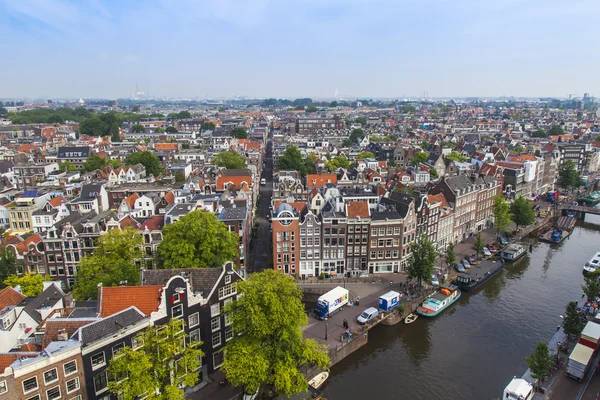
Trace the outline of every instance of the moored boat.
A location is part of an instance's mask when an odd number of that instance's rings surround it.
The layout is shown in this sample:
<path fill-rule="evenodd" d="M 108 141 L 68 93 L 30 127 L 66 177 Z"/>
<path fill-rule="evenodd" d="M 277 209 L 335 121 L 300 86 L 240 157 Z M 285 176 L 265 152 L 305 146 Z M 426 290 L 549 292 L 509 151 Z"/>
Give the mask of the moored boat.
<path fill-rule="evenodd" d="M 504 265 L 504 263 L 500 261 L 495 261 L 488 258 L 476 267 L 459 274 L 453 284 L 455 285 L 463 291 L 471 291 L 478 287 L 497 274 L 501 270 Z"/>
<path fill-rule="evenodd" d="M 444 285 L 438 289 L 435 293 L 428 297 L 416 310 L 417 314 L 426 317 L 434 317 L 443 311 L 457 300 L 461 296 L 461 292 L 456 285 Z"/>
<path fill-rule="evenodd" d="M 329 372 L 325 371 L 318 374 L 310 380 L 308 382 L 309 385 L 314 388 L 317 389 L 322 386 L 329 376 Z"/>
<path fill-rule="evenodd" d="M 410 324 L 414 322 L 418 317 L 418 315 L 413 313 L 410 313 L 404 320 L 405 324 Z"/>
<path fill-rule="evenodd" d="M 503 259 L 507 261 L 515 261 L 521 257 L 527 252 L 526 247 L 520 244 L 512 244 L 505 248 L 500 251 L 499 256 Z"/>
<path fill-rule="evenodd" d="M 590 273 L 596 271 L 596 269 L 600 267 L 600 252 L 597 252 L 583 267 L 583 273 L 585 274 Z"/>
<path fill-rule="evenodd" d="M 567 229 L 556 228 L 545 232 L 540 236 L 539 240 L 543 242 L 554 244 L 559 244 L 571 235 L 571 231 Z"/>

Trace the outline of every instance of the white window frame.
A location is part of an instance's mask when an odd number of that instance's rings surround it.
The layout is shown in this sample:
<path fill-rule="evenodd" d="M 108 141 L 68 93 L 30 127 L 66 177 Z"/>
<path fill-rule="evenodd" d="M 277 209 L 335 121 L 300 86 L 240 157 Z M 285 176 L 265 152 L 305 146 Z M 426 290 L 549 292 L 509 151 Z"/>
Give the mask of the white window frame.
<path fill-rule="evenodd" d="M 64 376 L 69 376 L 78 372 L 77 360 L 72 360 L 68 362 L 63 364 L 63 368 Z M 66 369 L 66 365 L 70 364 L 73 363 L 74 363 L 75 366 L 75 370 L 71 372 L 67 372 Z"/>
<path fill-rule="evenodd" d="M 201 341 L 201 336 L 200 329 L 196 329 L 192 331 L 191 331 L 189 335 L 190 341 L 190 343 L 194 342 L 198 342 Z M 197 334 L 198 339 L 197 341 L 192 339 L 192 336 L 196 335 Z"/>
<path fill-rule="evenodd" d="M 229 326 L 225 328 L 225 342 L 227 342 L 232 339 L 234 335 L 233 336 L 233 331 L 232 327 Z"/>
<path fill-rule="evenodd" d="M 210 306 L 211 313 L 211 317 L 213 317 L 219 315 L 220 315 L 220 303 L 215 303 Z"/>
<path fill-rule="evenodd" d="M 216 317 L 211 319 L 211 332 L 213 332 L 217 331 L 221 329 L 221 320 L 220 316 L 218 316 Z"/>
<path fill-rule="evenodd" d="M 142 348 L 144 345 L 145 344 L 143 334 L 139 334 L 132 337 L 132 349 L 135 350 Z M 139 344 L 141 341 L 141 345 Z"/>
<path fill-rule="evenodd" d="M 188 318 L 188 327 L 191 328 L 196 326 L 199 325 L 199 312 L 195 312 L 197 313 L 191 314 Z M 196 321 L 195 323 L 192 323 L 192 318 L 195 317 Z"/>
<path fill-rule="evenodd" d="M 80 384 L 79 377 L 76 377 L 72 379 L 67 381 L 66 382 L 66 388 L 67 394 L 74 392 L 80 389 Z M 69 383 L 72 382 L 77 382 L 77 386 L 75 389 L 71 390 L 69 390 Z"/>
<path fill-rule="evenodd" d="M 120 343 L 112 347 L 112 353 L 113 357 L 118 357 L 122 356 L 122 354 L 120 355 L 117 354 L 119 351 L 125 348 L 125 342 L 120 342 Z M 119 345 L 122 347 L 117 348 Z M 115 350 L 116 347 L 117 349 Z"/>
<path fill-rule="evenodd" d="M 171 312 L 172 318 L 177 318 L 177 319 L 185 317 L 184 316 L 183 304 L 180 303 L 172 307 Z M 175 316 L 175 309 L 180 309 L 180 314 L 179 316 Z"/>
<path fill-rule="evenodd" d="M 4 381 L 0 381 L 0 394 L 3 394 L 8 392 L 8 389 L 6 380 L 2 380 Z"/>
<path fill-rule="evenodd" d="M 108 376 L 106 369 L 104 372 L 103 370 L 100 374 L 96 375 L 98 376 L 101 374 L 105 374 L 106 376 L 106 380 L 107 384 L 106 387 L 105 387 L 99 391 L 97 389 L 95 385 L 95 380 L 96 376 L 92 377 L 92 382 L 94 387 L 94 391 L 97 395 L 98 394 L 102 393 L 108 390 L 108 381 L 109 383 Z"/>
<path fill-rule="evenodd" d="M 96 370 L 106 365 L 106 356 L 104 351 L 100 351 L 102 352 L 97 353 L 90 357 L 90 361 L 92 368 L 92 370 Z M 103 362 L 94 366 L 93 358 L 101 354 L 102 354 Z"/>
<path fill-rule="evenodd" d="M 46 391 L 46 396 L 47 400 L 57 400 L 61 398 L 62 396 L 60 384 L 56 386 L 51 388 L 47 390 Z M 50 398 L 49 394 L 47 393 L 54 389 L 58 389 L 58 397 L 56 397 Z"/>
<path fill-rule="evenodd" d="M 218 331 L 214 333 L 213 333 L 211 337 L 211 344 L 212 348 L 215 348 L 221 345 L 222 344 L 221 333 L 222 332 Z M 218 343 L 215 343 L 215 338 L 218 334 Z"/>
<path fill-rule="evenodd" d="M 46 385 L 51 384 L 59 380 L 59 377 L 57 368 L 54 368 L 44 371 L 43 375 L 44 379 L 44 384 Z M 46 374 L 53 371 L 54 371 L 55 375 L 55 379 L 51 380 L 47 380 L 46 378 Z"/>
<path fill-rule="evenodd" d="M 22 381 L 22 385 L 23 393 L 25 394 L 30 393 L 34 391 L 39 389 L 39 383 L 37 377 L 38 376 L 35 376 L 31 377 Z M 28 390 L 25 389 L 25 382 L 31 380 L 31 379 L 35 379 L 36 385 L 36 387 Z"/>
<path fill-rule="evenodd" d="M 227 284 L 231 283 L 231 275 L 227 274 L 226 276 L 225 274 L 225 284 Z"/>

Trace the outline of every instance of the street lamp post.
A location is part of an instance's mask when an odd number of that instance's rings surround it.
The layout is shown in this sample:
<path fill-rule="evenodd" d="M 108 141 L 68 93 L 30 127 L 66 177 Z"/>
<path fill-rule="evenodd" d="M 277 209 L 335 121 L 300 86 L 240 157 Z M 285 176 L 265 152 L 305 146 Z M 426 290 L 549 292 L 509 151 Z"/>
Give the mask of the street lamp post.
<path fill-rule="evenodd" d="M 326 318 L 325 323 L 325 340 L 328 340 L 328 322 Z"/>

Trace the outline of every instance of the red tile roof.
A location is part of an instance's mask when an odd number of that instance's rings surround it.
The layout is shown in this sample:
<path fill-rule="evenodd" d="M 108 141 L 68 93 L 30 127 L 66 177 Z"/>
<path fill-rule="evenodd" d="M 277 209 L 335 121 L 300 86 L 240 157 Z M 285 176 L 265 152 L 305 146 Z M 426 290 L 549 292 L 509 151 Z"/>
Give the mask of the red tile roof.
<path fill-rule="evenodd" d="M 10 306 L 15 306 L 22 302 L 26 297 L 26 296 L 10 287 L 5 287 L 0 293 L 0 310 Z"/>
<path fill-rule="evenodd" d="M 139 197 L 137 193 L 135 193 L 125 198 L 124 201 L 129 205 L 130 209 L 134 209 L 135 207 L 135 202 Z"/>
<path fill-rule="evenodd" d="M 42 241 L 42 237 L 38 234 L 34 234 L 16 246 L 17 251 L 21 254 L 26 253 L 29 249 L 31 243 L 36 244 L 41 242 Z"/>
<path fill-rule="evenodd" d="M 178 149 L 178 145 L 175 143 L 158 143 L 155 145 L 155 149 L 158 150 L 176 150 Z"/>
<path fill-rule="evenodd" d="M 307 174 L 307 187 L 323 187 L 329 183 L 333 184 L 337 184 L 337 176 L 334 174 Z"/>
<path fill-rule="evenodd" d="M 363 218 L 369 218 L 369 209 L 367 201 L 358 201 L 356 202 L 350 202 L 347 206 L 347 214 L 348 218 L 354 218 L 358 217 Z"/>
<path fill-rule="evenodd" d="M 160 230 L 164 227 L 164 216 L 156 215 L 149 218 L 140 226 L 139 230 Z"/>
<path fill-rule="evenodd" d="M 48 200 L 48 201 L 52 207 L 56 208 L 57 207 L 62 204 L 64 204 L 66 203 L 66 199 L 61 195 L 60 195 Z"/>
<path fill-rule="evenodd" d="M 4 372 L 5 369 L 9 367 L 12 363 L 22 356 L 22 355 L 15 353 L 11 353 L 7 354 L 0 354 L 0 371 Z"/>
<path fill-rule="evenodd" d="M 135 219 L 128 215 L 119 221 L 119 226 L 122 228 L 128 227 L 132 227 L 136 230 L 139 226 L 139 224 Z"/>
<path fill-rule="evenodd" d="M 50 318 L 46 320 L 44 328 L 44 334 L 42 344 L 42 348 L 46 348 L 49 343 L 58 339 L 58 334 L 64 330 L 69 338 L 81 327 L 98 320 L 94 318 L 77 319 L 61 318 Z"/>
<path fill-rule="evenodd" d="M 161 293 L 163 287 L 160 285 L 151 285 L 147 286 L 127 286 L 101 287 L 100 306 L 100 316 L 105 317 L 113 314 L 135 305 L 143 314 L 148 315 L 152 312 L 158 311 Z"/>
<path fill-rule="evenodd" d="M 163 197 L 166 202 L 170 205 L 170 204 L 174 204 L 175 200 L 175 197 L 173 192 L 169 192 Z"/>

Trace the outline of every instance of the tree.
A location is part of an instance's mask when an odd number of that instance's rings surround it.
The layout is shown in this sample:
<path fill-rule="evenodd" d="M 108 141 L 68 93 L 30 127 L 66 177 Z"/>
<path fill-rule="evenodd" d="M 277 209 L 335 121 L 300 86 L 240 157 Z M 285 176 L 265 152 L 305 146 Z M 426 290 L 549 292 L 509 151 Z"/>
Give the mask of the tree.
<path fill-rule="evenodd" d="M 248 134 L 245 128 L 241 127 L 236 127 L 231 131 L 231 135 L 235 138 L 242 139 L 244 139 L 248 137 Z"/>
<path fill-rule="evenodd" d="M 505 200 L 502 195 L 499 195 L 494 198 L 493 208 L 494 218 L 494 222 L 497 228 L 498 232 L 507 232 L 511 223 L 512 217 L 509 204 Z"/>
<path fill-rule="evenodd" d="M 448 267 L 449 268 L 450 268 L 456 264 L 456 257 L 454 245 L 455 244 L 451 243 L 446 248 L 445 258 L 444 260 Z"/>
<path fill-rule="evenodd" d="M 251 275 L 248 279 L 237 283 L 238 292 L 243 296 L 225 306 L 225 312 L 230 315 L 234 333 L 233 339 L 225 346 L 226 356 L 222 368 L 232 385 L 245 387 L 247 393 L 253 393 L 260 388 L 273 386 L 277 392 L 290 396 L 307 390 L 306 379 L 300 370 L 305 367 L 316 365 L 321 368 L 326 368 L 330 362 L 324 347 L 312 339 L 303 339 L 302 328 L 308 322 L 302 301 L 302 293 L 291 277 L 273 269 Z"/>
<path fill-rule="evenodd" d="M 177 133 L 178 131 L 175 127 L 171 126 L 168 126 L 165 130 L 166 133 Z"/>
<path fill-rule="evenodd" d="M 549 131 L 547 132 L 551 135 L 564 135 L 565 133 L 561 126 L 557 125 L 553 125 Z"/>
<path fill-rule="evenodd" d="M 109 134 L 109 128 L 99 117 L 93 116 L 95 117 L 88 118 L 82 121 L 79 125 L 79 131 L 80 135 L 99 136 L 105 136 Z"/>
<path fill-rule="evenodd" d="M 4 117 L 8 115 L 8 110 L 6 108 L 2 107 L 0 107 L 0 116 Z"/>
<path fill-rule="evenodd" d="M 245 161 L 243 157 L 235 151 L 231 150 L 226 150 L 228 151 L 223 151 L 216 154 L 212 161 L 215 165 L 229 169 L 240 169 L 245 168 Z"/>
<path fill-rule="evenodd" d="M 354 165 L 343 155 L 338 155 L 328 162 L 327 165 L 330 170 L 333 171 L 337 170 L 339 168 L 343 168 L 347 169 L 352 167 Z"/>
<path fill-rule="evenodd" d="M 525 150 L 523 146 L 519 145 L 518 145 L 514 147 L 512 151 L 515 153 L 519 154 L 524 152 Z"/>
<path fill-rule="evenodd" d="M 184 400 L 185 396 L 183 388 L 196 385 L 199 378 L 199 368 L 201 364 L 201 357 L 205 354 L 199 349 L 202 342 L 185 338 L 184 329 L 185 321 L 172 318 L 166 325 L 155 325 L 140 333 L 135 339 L 143 343 L 143 347 L 137 349 L 127 346 L 118 351 L 117 356 L 111 358 L 107 371 L 109 376 L 108 387 L 110 392 L 114 395 L 125 400 L 132 400 L 140 398 L 172 400 Z"/>
<path fill-rule="evenodd" d="M 110 131 L 111 138 L 111 142 L 121 142 L 122 140 L 120 136 L 120 130 L 118 125 L 116 122 L 112 124 Z"/>
<path fill-rule="evenodd" d="M 309 112 L 314 112 L 318 111 L 318 108 L 314 105 L 310 104 L 312 105 L 307 106 L 305 110 L 306 112 L 311 113 Z"/>
<path fill-rule="evenodd" d="M 349 139 L 354 143 L 358 143 L 360 139 L 361 139 L 365 136 L 365 132 L 361 129 L 360 128 L 356 128 L 352 130 L 349 136 Z"/>
<path fill-rule="evenodd" d="M 407 113 L 414 113 L 416 112 L 416 108 L 415 106 L 406 104 L 402 106 L 402 112 Z"/>
<path fill-rule="evenodd" d="M 94 153 L 90 155 L 83 165 L 83 170 L 86 172 L 90 172 L 95 171 L 95 170 L 104 168 L 106 165 L 106 160 L 102 158 L 98 155 Z"/>
<path fill-rule="evenodd" d="M 303 105 L 298 105 L 293 109 L 300 111 L 305 110 L 305 106 Z"/>
<path fill-rule="evenodd" d="M 535 213 L 532 208 L 530 204 L 523 196 L 519 196 L 510 206 L 510 211 L 512 215 L 512 220 L 519 228 L 519 225 L 524 226 L 531 224 L 535 221 Z"/>
<path fill-rule="evenodd" d="M 571 160 L 567 160 L 559 167 L 558 174 L 558 185 L 565 189 L 579 185 L 581 181 L 579 173 L 576 168 L 575 164 Z"/>
<path fill-rule="evenodd" d="M 424 235 L 422 235 L 414 246 L 408 260 L 409 268 L 409 274 L 412 278 L 416 278 L 420 286 L 423 281 L 430 283 L 432 278 L 433 268 L 436 257 L 436 250 L 434 245 L 431 240 Z"/>
<path fill-rule="evenodd" d="M 431 167 L 430 169 L 429 167 L 429 171 L 431 179 L 437 179 L 439 176 L 437 170 L 435 168 Z"/>
<path fill-rule="evenodd" d="M 134 262 L 143 258 L 142 249 L 143 237 L 135 228 L 127 227 L 122 230 L 115 227 L 99 237 L 98 242 L 92 254 L 83 257 L 77 270 L 77 281 L 73 290 L 74 297 L 78 300 L 96 299 L 97 294 L 97 286 L 100 282 L 105 286 L 116 286 L 121 284 L 136 285 L 139 281 L 139 266 Z"/>
<path fill-rule="evenodd" d="M 147 174 L 152 174 L 156 177 L 162 173 L 162 166 L 158 157 L 154 154 L 148 151 L 143 152 L 138 152 L 128 155 L 126 161 L 126 165 L 135 165 L 141 163 L 145 168 Z"/>
<path fill-rule="evenodd" d="M 207 131 L 211 131 L 215 129 L 215 125 L 213 123 L 209 122 L 205 122 L 201 124 L 201 132 Z"/>
<path fill-rule="evenodd" d="M 185 174 L 180 170 L 178 170 L 175 174 L 175 181 L 178 182 L 184 182 L 186 181 L 185 176 Z"/>
<path fill-rule="evenodd" d="M 192 116 L 190 112 L 186 110 L 182 111 L 180 111 L 177 115 L 179 119 L 187 119 L 192 118 Z"/>
<path fill-rule="evenodd" d="M 568 335 L 576 335 L 580 334 L 584 326 L 580 315 L 579 314 L 576 300 L 568 303 L 565 310 L 565 314 L 563 318 L 562 324 L 564 332 Z"/>
<path fill-rule="evenodd" d="M 532 132 L 531 136 L 533 137 L 542 138 L 546 138 L 548 135 L 544 130 L 540 129 L 537 130 Z"/>
<path fill-rule="evenodd" d="M 163 240 L 157 251 L 158 265 L 162 268 L 208 268 L 215 267 L 220 268 L 225 262 L 237 259 L 238 253 L 239 239 L 235 234 L 229 231 L 226 225 L 217 220 L 216 216 L 212 213 L 199 210 L 195 210 L 187 214 L 174 223 L 167 225 L 163 228 Z"/>
<path fill-rule="evenodd" d="M 296 146 L 289 146 L 279 158 L 278 162 L 278 166 L 279 170 L 291 170 L 300 171 L 304 175 L 306 172 L 306 167 L 302 161 L 303 157 L 299 150 Z"/>
<path fill-rule="evenodd" d="M 598 274 L 594 274 L 584 278 L 585 284 L 581 286 L 585 294 L 590 302 L 594 301 L 598 296 L 599 291 L 600 293 L 600 285 L 598 281 Z"/>
<path fill-rule="evenodd" d="M 526 361 L 529 368 L 531 372 L 531 376 L 535 379 L 539 380 L 543 377 L 548 375 L 549 370 L 551 363 L 551 355 L 550 355 L 547 343 L 542 340 L 536 347 L 533 353 L 526 357 Z"/>
<path fill-rule="evenodd" d="M 14 251 L 5 246 L 0 252 L 0 282 L 4 282 L 9 276 L 17 274 L 16 259 Z"/>
<path fill-rule="evenodd" d="M 73 172 L 78 170 L 78 169 L 75 165 L 68 161 L 64 161 L 59 164 L 59 169 L 60 171 Z"/>
<path fill-rule="evenodd" d="M 342 146 L 345 147 L 351 147 L 354 143 L 348 138 L 347 138 L 342 141 Z"/>
<path fill-rule="evenodd" d="M 141 133 L 145 131 L 145 129 L 143 125 L 139 124 L 134 124 L 131 128 L 131 132 L 137 133 Z"/>
<path fill-rule="evenodd" d="M 42 293 L 43 289 L 43 282 L 51 280 L 49 278 L 37 273 L 30 272 L 21 276 L 15 275 L 11 275 L 7 277 L 4 281 L 4 285 L 13 287 L 20 286 L 21 293 L 28 297 L 33 297 L 37 296 Z"/>
<path fill-rule="evenodd" d="M 366 151 L 363 152 L 357 156 L 357 160 L 358 159 L 375 158 L 375 156 L 372 152 Z"/>
<path fill-rule="evenodd" d="M 477 255 L 478 258 L 481 252 L 482 252 L 484 247 L 484 243 L 480 232 L 479 232 L 474 243 L 473 248 L 475 251 Z"/>
<path fill-rule="evenodd" d="M 447 156 L 446 154 L 445 158 L 451 160 L 458 162 L 463 162 L 467 161 L 467 158 L 458 152 L 456 151 L 451 151 Z"/>
<path fill-rule="evenodd" d="M 411 162 L 412 165 L 416 165 L 420 163 L 425 163 L 429 157 L 428 153 L 427 153 L 423 151 L 419 151 L 412 157 Z"/>
<path fill-rule="evenodd" d="M 120 167 L 121 166 L 121 162 L 117 159 L 109 159 L 106 161 L 107 165 L 109 164 L 115 169 Z"/>

